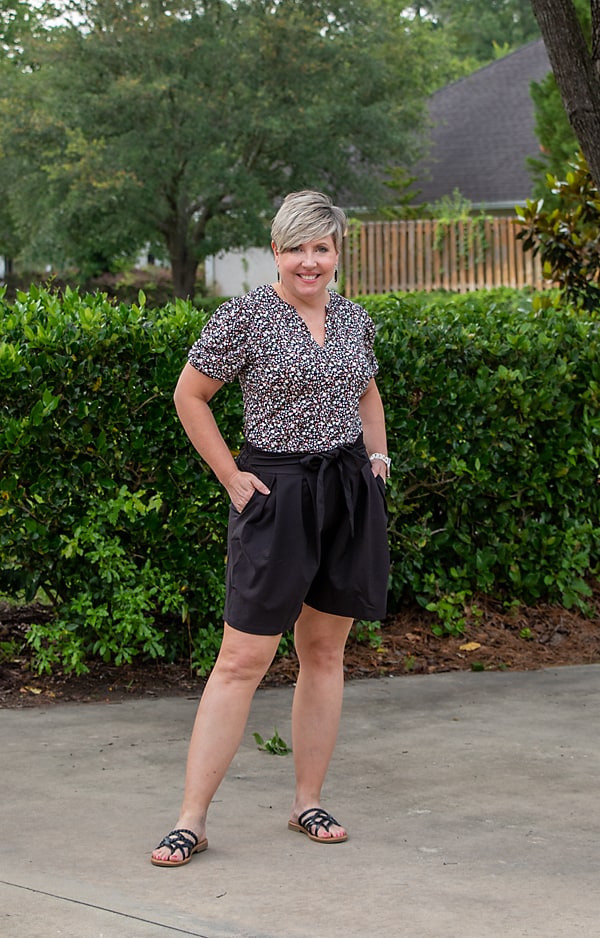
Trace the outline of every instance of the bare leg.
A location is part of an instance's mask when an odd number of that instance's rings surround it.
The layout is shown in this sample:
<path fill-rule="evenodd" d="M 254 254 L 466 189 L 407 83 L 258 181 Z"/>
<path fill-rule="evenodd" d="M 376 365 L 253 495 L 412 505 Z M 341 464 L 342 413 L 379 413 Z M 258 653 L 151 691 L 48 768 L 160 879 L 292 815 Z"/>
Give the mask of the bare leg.
<path fill-rule="evenodd" d="M 295 642 L 300 664 L 292 711 L 292 738 L 296 775 L 296 792 L 290 820 L 297 821 L 299 814 L 310 808 L 320 807 L 321 790 L 335 746 L 341 716 L 344 680 L 343 671 L 343 656 L 346 641 L 353 619 L 322 613 L 304 605 L 295 627 Z M 345 834 L 345 829 L 332 826 L 329 836 L 338 837 Z"/>
<path fill-rule="evenodd" d="M 183 803 L 176 827 L 192 830 L 201 841 L 205 836 L 206 818 L 209 806 L 241 742 L 254 693 L 275 655 L 281 636 L 256 636 L 237 631 L 225 624 L 223 640 L 219 655 L 201 698 L 189 746 Z M 152 856 L 156 859 L 168 859 L 170 851 L 163 847 L 153 851 Z M 175 861 L 182 859 L 180 851 L 175 851 L 170 858 Z"/>

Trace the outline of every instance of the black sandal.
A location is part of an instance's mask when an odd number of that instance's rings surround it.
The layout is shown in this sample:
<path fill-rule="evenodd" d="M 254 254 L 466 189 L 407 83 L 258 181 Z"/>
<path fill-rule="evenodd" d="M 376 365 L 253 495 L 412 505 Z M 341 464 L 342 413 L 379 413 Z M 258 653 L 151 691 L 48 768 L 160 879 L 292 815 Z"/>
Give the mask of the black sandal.
<path fill-rule="evenodd" d="M 206 838 L 199 842 L 197 835 L 193 831 L 185 829 L 174 829 L 162 839 L 155 849 L 167 846 L 170 850 L 171 858 L 177 849 L 182 853 L 182 860 L 173 860 L 169 858 L 158 859 L 151 856 L 151 864 L 162 867 L 177 867 L 189 863 L 194 853 L 199 853 L 205 851 L 208 846 L 208 842 Z"/>
<path fill-rule="evenodd" d="M 305 834 L 312 841 L 322 844 L 333 844 L 345 842 L 348 838 L 347 833 L 341 836 L 321 837 L 317 836 L 318 831 L 323 829 L 328 832 L 332 826 L 341 826 L 334 817 L 327 812 L 320 808 L 315 808 L 304 811 L 299 817 L 297 822 L 291 821 L 288 822 L 288 829 Z"/>

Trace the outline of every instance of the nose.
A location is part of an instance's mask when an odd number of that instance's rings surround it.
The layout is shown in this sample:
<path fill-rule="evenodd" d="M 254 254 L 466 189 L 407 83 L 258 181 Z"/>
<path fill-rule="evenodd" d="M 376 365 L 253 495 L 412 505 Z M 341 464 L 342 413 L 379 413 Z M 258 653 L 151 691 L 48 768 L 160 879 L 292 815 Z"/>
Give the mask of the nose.
<path fill-rule="evenodd" d="M 316 265 L 316 256 L 314 252 L 310 251 L 305 251 L 303 255 L 303 265 L 311 267 Z"/>

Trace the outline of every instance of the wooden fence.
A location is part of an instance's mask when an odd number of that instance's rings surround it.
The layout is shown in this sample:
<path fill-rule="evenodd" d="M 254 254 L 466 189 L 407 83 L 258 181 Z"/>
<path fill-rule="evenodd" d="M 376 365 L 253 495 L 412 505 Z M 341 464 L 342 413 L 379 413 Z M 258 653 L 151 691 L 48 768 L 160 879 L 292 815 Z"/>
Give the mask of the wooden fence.
<path fill-rule="evenodd" d="M 529 286 L 540 288 L 549 284 L 543 279 L 540 260 L 529 251 L 524 253 L 521 241 L 517 240 L 518 222 L 511 218 L 495 218 L 442 224 L 439 220 L 413 220 L 354 223 L 344 244 L 343 259 L 344 293 L 348 296 L 387 292 L 444 289 L 461 292 L 500 286 L 516 287 Z"/>

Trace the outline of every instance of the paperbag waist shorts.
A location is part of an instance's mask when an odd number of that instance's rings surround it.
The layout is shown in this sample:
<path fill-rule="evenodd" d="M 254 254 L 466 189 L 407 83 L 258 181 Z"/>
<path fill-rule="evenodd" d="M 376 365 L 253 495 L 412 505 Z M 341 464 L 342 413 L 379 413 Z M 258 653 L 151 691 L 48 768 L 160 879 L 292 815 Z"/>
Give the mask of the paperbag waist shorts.
<path fill-rule="evenodd" d="M 256 491 L 241 513 L 230 505 L 226 584 L 225 621 L 236 630 L 261 635 L 275 635 L 292 629 L 304 603 L 322 612 L 358 619 L 375 620 L 385 616 L 390 562 L 387 535 L 387 512 L 383 479 L 375 477 L 361 436 L 356 442 L 319 453 L 270 453 L 245 443 L 236 461 L 240 470 L 252 472 L 271 490 L 268 496 Z"/>

